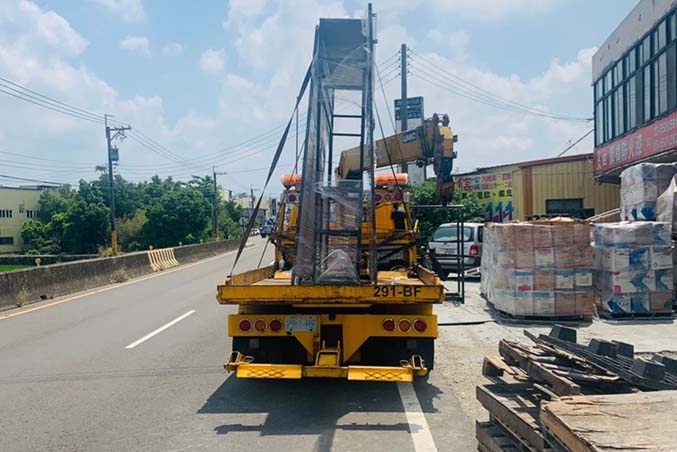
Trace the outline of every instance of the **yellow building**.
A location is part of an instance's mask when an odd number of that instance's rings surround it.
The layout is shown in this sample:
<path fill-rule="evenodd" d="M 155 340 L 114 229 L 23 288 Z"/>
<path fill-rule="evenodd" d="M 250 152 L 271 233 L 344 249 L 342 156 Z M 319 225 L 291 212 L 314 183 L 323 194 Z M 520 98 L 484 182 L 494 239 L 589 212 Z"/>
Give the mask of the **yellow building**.
<path fill-rule="evenodd" d="M 23 251 L 23 242 L 21 236 L 21 229 L 26 220 L 36 217 L 39 200 L 44 187 L 4 187 L 0 186 L 0 253 L 11 253 Z"/>
<path fill-rule="evenodd" d="M 592 153 L 575 155 L 519 163 L 479 169 L 476 172 L 456 175 L 457 189 L 464 193 L 476 193 L 485 209 L 485 218 L 492 221 L 526 220 L 543 216 L 565 215 L 580 218 L 586 218 L 618 208 L 620 200 L 620 190 L 618 184 L 601 184 L 594 181 Z"/>

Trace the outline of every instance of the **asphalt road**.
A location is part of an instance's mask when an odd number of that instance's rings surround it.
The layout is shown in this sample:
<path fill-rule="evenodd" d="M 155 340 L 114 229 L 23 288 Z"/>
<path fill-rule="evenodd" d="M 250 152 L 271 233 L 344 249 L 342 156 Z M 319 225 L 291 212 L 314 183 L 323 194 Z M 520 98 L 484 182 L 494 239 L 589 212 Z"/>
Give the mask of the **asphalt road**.
<path fill-rule="evenodd" d="M 475 451 L 474 420 L 467 417 L 453 389 L 453 374 L 434 371 L 427 381 L 417 380 L 413 392 L 394 383 L 372 383 L 335 380 L 275 381 L 239 380 L 225 372 L 222 366 L 231 345 L 226 333 L 226 316 L 236 308 L 216 304 L 215 287 L 230 269 L 235 253 L 228 254 L 115 286 L 54 305 L 54 300 L 11 312 L 12 318 L 0 312 L 0 451 L 261 451 Z M 255 238 L 255 246 L 246 249 L 237 268 L 242 270 L 256 267 L 260 259 L 264 241 Z M 443 362 L 445 354 L 438 345 L 437 360 Z M 270 246 L 262 262 L 273 260 Z M 441 369 L 453 369 L 449 362 Z"/>

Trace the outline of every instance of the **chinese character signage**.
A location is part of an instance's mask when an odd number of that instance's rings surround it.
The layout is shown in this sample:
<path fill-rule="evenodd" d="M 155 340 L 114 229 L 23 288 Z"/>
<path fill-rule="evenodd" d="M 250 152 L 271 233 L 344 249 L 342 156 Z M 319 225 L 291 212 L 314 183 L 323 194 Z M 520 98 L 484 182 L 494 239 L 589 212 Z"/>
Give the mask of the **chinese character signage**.
<path fill-rule="evenodd" d="M 479 199 L 480 203 L 485 208 L 485 219 L 489 221 L 500 222 L 513 220 L 512 185 L 512 172 L 508 171 L 475 175 L 461 176 L 456 180 L 456 189 L 460 191 L 464 197 L 473 192 Z"/>
<path fill-rule="evenodd" d="M 598 175 L 613 169 L 621 167 L 672 149 L 677 148 L 677 112 L 625 136 L 611 143 L 595 149 L 594 154 L 594 174 Z"/>

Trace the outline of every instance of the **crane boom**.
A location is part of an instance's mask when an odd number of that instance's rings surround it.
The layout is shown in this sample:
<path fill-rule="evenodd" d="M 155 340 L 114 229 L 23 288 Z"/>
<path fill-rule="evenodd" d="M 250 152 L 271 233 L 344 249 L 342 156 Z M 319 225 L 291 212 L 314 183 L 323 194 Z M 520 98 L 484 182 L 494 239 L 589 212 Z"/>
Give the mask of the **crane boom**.
<path fill-rule="evenodd" d="M 437 195 L 442 203 L 450 201 L 453 195 L 453 179 L 451 174 L 453 169 L 453 161 L 456 156 L 454 149 L 454 143 L 457 139 L 449 125 L 449 117 L 445 114 L 441 118 L 436 114 L 430 119 L 425 120 L 423 125 L 390 136 L 377 141 L 375 145 L 375 168 L 380 168 L 392 165 L 415 162 L 419 165 L 426 165 L 432 162 L 437 181 Z M 360 168 L 360 147 L 355 147 L 342 152 L 337 170 L 337 177 L 344 179 L 361 179 Z M 364 171 L 370 170 L 370 165 L 365 156 L 363 167 Z"/>

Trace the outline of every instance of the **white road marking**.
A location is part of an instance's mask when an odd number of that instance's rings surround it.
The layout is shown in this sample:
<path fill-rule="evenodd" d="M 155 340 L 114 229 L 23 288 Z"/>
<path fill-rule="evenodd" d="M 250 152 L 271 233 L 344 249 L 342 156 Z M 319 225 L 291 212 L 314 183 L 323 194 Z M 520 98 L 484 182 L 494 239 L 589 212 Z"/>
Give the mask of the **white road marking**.
<path fill-rule="evenodd" d="M 397 383 L 400 396 L 405 412 L 407 421 L 414 446 L 416 452 L 437 452 L 438 450 L 435 444 L 429 427 L 412 383 L 399 382 Z"/>
<path fill-rule="evenodd" d="M 127 349 L 132 349 L 144 342 L 163 331 L 167 329 L 196 312 L 195 310 L 190 310 L 184 314 L 168 323 L 150 333 L 134 342 L 133 342 L 125 347 Z"/>

